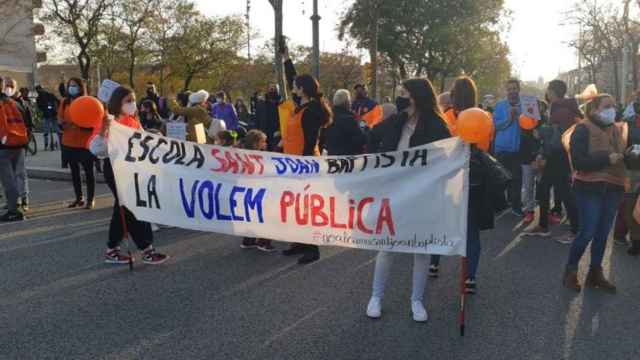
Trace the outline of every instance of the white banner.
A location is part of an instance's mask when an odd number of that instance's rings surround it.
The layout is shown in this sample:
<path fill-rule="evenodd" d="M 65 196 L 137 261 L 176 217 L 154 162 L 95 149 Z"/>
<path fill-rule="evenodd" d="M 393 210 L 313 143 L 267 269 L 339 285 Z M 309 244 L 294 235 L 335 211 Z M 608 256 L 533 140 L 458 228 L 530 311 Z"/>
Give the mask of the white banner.
<path fill-rule="evenodd" d="M 109 139 L 109 153 L 121 202 L 140 219 L 145 221 L 196 230 L 291 242 L 385 251 L 450 255 L 466 255 L 469 149 L 458 137 L 399 152 L 339 157 L 302 157 L 213 146 L 180 141 L 132 129 L 112 121 Z"/>

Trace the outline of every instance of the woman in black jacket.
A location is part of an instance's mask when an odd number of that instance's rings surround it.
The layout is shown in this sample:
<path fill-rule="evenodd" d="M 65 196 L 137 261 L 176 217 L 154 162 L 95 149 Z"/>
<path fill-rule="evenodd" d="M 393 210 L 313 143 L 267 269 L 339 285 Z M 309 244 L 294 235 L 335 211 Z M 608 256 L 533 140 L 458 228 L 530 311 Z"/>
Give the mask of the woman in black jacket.
<path fill-rule="evenodd" d="M 426 79 L 412 79 L 404 82 L 400 89 L 396 104 L 399 113 L 382 122 L 372 130 L 369 143 L 369 152 L 386 152 L 406 149 L 451 137 L 437 103 L 434 89 L 431 83 Z M 385 287 L 391 268 L 393 253 L 382 251 L 377 255 L 374 275 L 372 296 L 367 307 L 367 316 L 378 319 L 381 315 L 381 302 Z M 414 320 L 418 322 L 424 322 L 428 320 L 428 316 L 423 304 L 424 291 L 426 285 L 428 256 L 423 254 L 414 254 L 413 283 L 413 289 L 411 299 L 411 306 Z"/>
<path fill-rule="evenodd" d="M 329 156 L 348 155 L 355 155 L 362 154 L 366 146 L 367 138 L 355 117 L 354 113 L 350 110 L 351 104 L 349 91 L 345 89 L 336 90 L 333 100 L 333 109 L 334 119 L 332 124 L 323 131 L 321 140 L 322 148 L 326 149 Z"/>
<path fill-rule="evenodd" d="M 283 139 L 284 153 L 292 155 L 305 156 L 319 156 L 319 138 L 321 129 L 331 124 L 333 115 L 320 90 L 318 80 L 307 74 L 297 75 L 293 63 L 289 57 L 288 49 L 284 48 L 285 70 L 288 84 L 294 96 L 296 108 L 290 119 L 288 118 L 286 135 Z M 315 245 L 292 243 L 289 249 L 282 252 L 286 256 L 304 254 L 298 261 L 299 264 L 307 264 L 319 260 L 319 248 Z"/>

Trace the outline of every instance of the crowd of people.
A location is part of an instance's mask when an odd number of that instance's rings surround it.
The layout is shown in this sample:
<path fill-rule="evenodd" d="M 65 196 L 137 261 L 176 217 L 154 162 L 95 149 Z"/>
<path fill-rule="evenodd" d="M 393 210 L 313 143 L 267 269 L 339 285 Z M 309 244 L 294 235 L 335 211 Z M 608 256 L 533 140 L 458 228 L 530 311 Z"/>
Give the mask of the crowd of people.
<path fill-rule="evenodd" d="M 506 98 L 484 108 L 493 118 L 493 135 L 489 142 L 471 144 L 469 209 L 467 223 L 467 254 L 468 268 L 464 289 L 469 294 L 476 294 L 481 251 L 480 232 L 493 229 L 496 216 L 509 212 L 529 227 L 524 236 L 551 237 L 551 226 L 560 226 L 565 214 L 570 229 L 554 239 L 569 246 L 563 280 L 565 287 L 580 292 L 582 286 L 578 276 L 578 264 L 591 243 L 590 267 L 584 285 L 613 292 L 617 289 L 603 274 L 602 263 L 607 240 L 615 222 L 614 240 L 619 244 L 629 244 L 629 255 L 640 255 L 640 208 L 637 204 L 640 178 L 636 173 L 640 149 L 636 147 L 640 125 L 640 93 L 625 111 L 617 111 L 613 96 L 591 92 L 568 98 L 566 83 L 554 79 L 547 86 L 545 99 L 538 100 L 539 117 L 533 125 L 523 125 L 523 105 L 519 80 L 509 80 L 505 85 Z M 465 76 L 456 79 L 449 92 L 438 94 L 428 79 L 408 79 L 398 87 L 396 100 L 387 99 L 381 104 L 370 98 L 364 85 L 337 90 L 330 101 L 323 95 L 318 80 L 307 74 L 298 74 L 285 47 L 283 53 L 286 81 L 293 99 L 285 100 L 274 84 L 264 94 L 254 93 L 247 106 L 240 97 L 234 104 L 226 92 L 185 91 L 170 99 L 158 95 L 155 84 L 147 84 L 145 97 L 137 103 L 134 91 L 126 87 L 117 88 L 105 108 L 117 121 L 127 126 L 167 135 L 167 125 L 173 122 L 185 123 L 186 140 L 261 151 L 273 151 L 302 156 L 345 155 L 396 151 L 431 143 L 458 135 L 457 122 L 462 113 L 482 107 L 474 80 Z M 115 199 L 105 258 L 106 263 L 127 264 L 132 258 L 119 249 L 127 232 L 142 253 L 144 263 L 159 264 L 169 257 L 154 250 L 152 224 L 137 220 L 131 212 L 119 204 L 113 170 L 108 158 L 100 162 L 86 145 L 96 129 L 79 127 L 70 118 L 69 107 L 74 100 L 88 94 L 83 79 L 71 78 L 60 90 L 62 99 L 38 86 L 35 104 L 43 119 L 45 149 L 62 149 L 61 165 L 70 168 L 75 199 L 68 207 L 91 209 L 95 206 L 95 168 L 102 171 Z M 33 125 L 28 89 L 18 89 L 14 79 L 0 79 L 0 176 L 8 209 L 0 221 L 21 221 L 29 209 L 28 184 L 24 162 L 26 138 Z M 410 303 L 414 321 L 423 322 L 429 318 L 423 303 L 427 277 L 438 278 L 440 269 L 440 257 L 414 254 L 413 285 Z M 365 313 L 372 319 L 382 315 L 382 300 L 395 253 L 380 251 L 376 258 L 371 297 Z M 286 256 L 299 255 L 298 264 L 307 264 L 320 259 L 319 247 L 313 245 L 293 243 L 281 253 Z M 275 248 L 269 239 L 243 238 L 241 248 L 274 252 Z M 82 187 L 81 168 L 85 173 L 86 193 Z M 100 132 L 105 135 L 109 125 L 106 120 Z M 205 140 L 198 133 L 199 127 L 206 129 Z"/>

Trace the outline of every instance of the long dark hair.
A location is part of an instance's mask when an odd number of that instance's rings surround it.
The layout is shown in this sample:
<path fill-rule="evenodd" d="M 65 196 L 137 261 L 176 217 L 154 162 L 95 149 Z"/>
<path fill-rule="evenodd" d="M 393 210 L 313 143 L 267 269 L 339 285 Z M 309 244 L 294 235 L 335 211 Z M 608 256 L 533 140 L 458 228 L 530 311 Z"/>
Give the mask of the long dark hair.
<path fill-rule="evenodd" d="M 120 116 L 124 98 L 125 98 L 134 92 L 130 87 L 120 86 L 114 90 L 109 101 L 108 108 L 109 113 L 116 118 Z"/>
<path fill-rule="evenodd" d="M 82 79 L 76 77 L 72 77 L 67 81 L 65 91 L 66 89 L 66 96 L 64 102 L 63 102 L 65 106 L 69 105 L 73 100 L 75 98 L 87 95 L 87 91 L 86 82 Z M 74 97 L 71 96 L 68 92 L 69 85 L 71 82 L 75 82 L 78 86 L 80 90 L 79 94 Z"/>
<path fill-rule="evenodd" d="M 429 80 L 425 78 L 413 78 L 415 79 L 410 79 L 403 82 L 403 86 L 409 93 L 415 103 L 416 109 L 419 114 L 419 121 L 425 124 L 430 119 L 436 118 L 444 122 L 444 119 L 441 111 L 438 105 L 434 88 Z"/>
<path fill-rule="evenodd" d="M 451 94 L 452 102 L 454 108 L 456 112 L 460 112 L 466 110 L 470 108 L 477 107 L 478 101 L 477 92 L 477 88 L 475 82 L 469 77 L 465 76 L 461 76 L 456 79 L 451 90 Z"/>
<path fill-rule="evenodd" d="M 159 111 L 158 113 L 157 107 L 154 101 L 150 100 L 145 100 L 141 103 L 141 107 L 140 112 L 143 108 L 151 110 L 149 111 L 154 117 L 155 118 L 160 118 Z"/>
<path fill-rule="evenodd" d="M 326 127 L 330 125 L 332 121 L 333 115 L 330 107 L 324 98 L 323 94 L 319 90 L 320 86 L 318 81 L 312 76 L 308 74 L 304 74 L 296 77 L 295 82 L 296 87 L 302 90 L 305 95 L 312 101 L 316 101 L 320 104 L 323 113 L 321 125 L 322 127 Z"/>

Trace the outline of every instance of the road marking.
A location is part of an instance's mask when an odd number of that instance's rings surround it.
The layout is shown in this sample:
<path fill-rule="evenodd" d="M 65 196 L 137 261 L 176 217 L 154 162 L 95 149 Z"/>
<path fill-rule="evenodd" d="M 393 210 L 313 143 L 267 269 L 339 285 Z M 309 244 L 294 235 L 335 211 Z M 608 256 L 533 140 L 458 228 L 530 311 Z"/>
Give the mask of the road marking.
<path fill-rule="evenodd" d="M 49 240 L 41 241 L 36 242 L 28 244 L 24 244 L 0 249 L 0 254 L 33 247 L 52 244 L 69 240 L 75 238 L 89 235 L 108 230 L 108 226 L 104 226 L 95 228 L 82 232 L 77 232 L 73 234 Z"/>
<path fill-rule="evenodd" d="M 275 335 L 269 339 L 263 344 L 263 348 L 268 346 L 279 339 L 304 322 L 310 319 L 325 309 L 322 307 L 315 310 L 301 318 Z"/>

